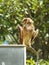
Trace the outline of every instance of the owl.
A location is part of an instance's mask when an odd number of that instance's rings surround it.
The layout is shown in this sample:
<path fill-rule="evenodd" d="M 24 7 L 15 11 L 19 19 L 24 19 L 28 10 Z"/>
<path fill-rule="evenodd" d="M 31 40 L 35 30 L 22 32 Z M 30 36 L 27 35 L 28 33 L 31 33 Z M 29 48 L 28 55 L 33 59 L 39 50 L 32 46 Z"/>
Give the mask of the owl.
<path fill-rule="evenodd" d="M 32 40 L 34 40 L 38 35 L 38 30 L 39 29 L 35 30 L 34 21 L 30 18 L 24 18 L 22 21 L 22 26 L 18 25 L 19 35 L 19 39 L 21 44 L 31 47 Z"/>

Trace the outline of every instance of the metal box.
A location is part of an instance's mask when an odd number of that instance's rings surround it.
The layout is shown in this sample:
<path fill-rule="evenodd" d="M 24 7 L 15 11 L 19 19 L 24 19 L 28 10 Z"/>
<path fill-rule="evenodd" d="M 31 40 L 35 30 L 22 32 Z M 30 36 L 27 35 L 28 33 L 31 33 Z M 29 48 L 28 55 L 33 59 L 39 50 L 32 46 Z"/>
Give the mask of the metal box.
<path fill-rule="evenodd" d="M 8 45 L 6 46 L 0 46 L 0 65 L 26 65 L 26 47 L 24 46 L 19 45 L 15 46 L 16 45 L 9 45 L 11 46 Z"/>

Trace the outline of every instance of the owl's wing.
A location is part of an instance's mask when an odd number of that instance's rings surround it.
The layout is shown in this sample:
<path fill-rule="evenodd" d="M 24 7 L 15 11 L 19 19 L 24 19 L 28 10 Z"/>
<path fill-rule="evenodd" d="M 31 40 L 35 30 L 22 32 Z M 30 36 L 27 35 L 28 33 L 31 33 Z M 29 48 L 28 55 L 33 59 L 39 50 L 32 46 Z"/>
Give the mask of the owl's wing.
<path fill-rule="evenodd" d="M 19 24 L 18 27 L 18 34 L 21 45 L 22 43 L 22 36 L 23 38 L 22 33 L 23 29 Z"/>
<path fill-rule="evenodd" d="M 33 39 L 31 40 L 33 40 L 38 36 L 39 30 L 37 29 L 38 30 L 34 30 L 32 36 Z"/>

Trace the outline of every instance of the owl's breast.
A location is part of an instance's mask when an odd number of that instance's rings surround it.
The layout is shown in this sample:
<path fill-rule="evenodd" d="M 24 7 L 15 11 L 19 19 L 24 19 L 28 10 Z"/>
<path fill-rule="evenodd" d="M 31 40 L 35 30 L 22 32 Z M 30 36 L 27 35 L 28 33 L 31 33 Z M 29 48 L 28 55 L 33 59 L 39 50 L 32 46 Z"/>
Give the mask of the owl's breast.
<path fill-rule="evenodd" d="M 24 30 L 23 33 L 23 38 L 30 40 L 28 39 L 32 38 L 32 32 Z"/>

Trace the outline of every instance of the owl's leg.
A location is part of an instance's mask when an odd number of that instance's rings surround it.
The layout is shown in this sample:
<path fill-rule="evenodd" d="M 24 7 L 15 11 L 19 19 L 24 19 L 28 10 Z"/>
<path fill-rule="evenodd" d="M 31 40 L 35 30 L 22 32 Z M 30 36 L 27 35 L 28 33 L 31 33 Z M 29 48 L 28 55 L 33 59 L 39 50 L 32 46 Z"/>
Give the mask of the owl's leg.
<path fill-rule="evenodd" d="M 24 39 L 22 44 L 25 45 L 25 41 Z"/>
<path fill-rule="evenodd" d="M 31 42 L 29 40 L 28 46 L 31 47 Z"/>
<path fill-rule="evenodd" d="M 22 44 L 25 45 L 25 43 Z"/>

